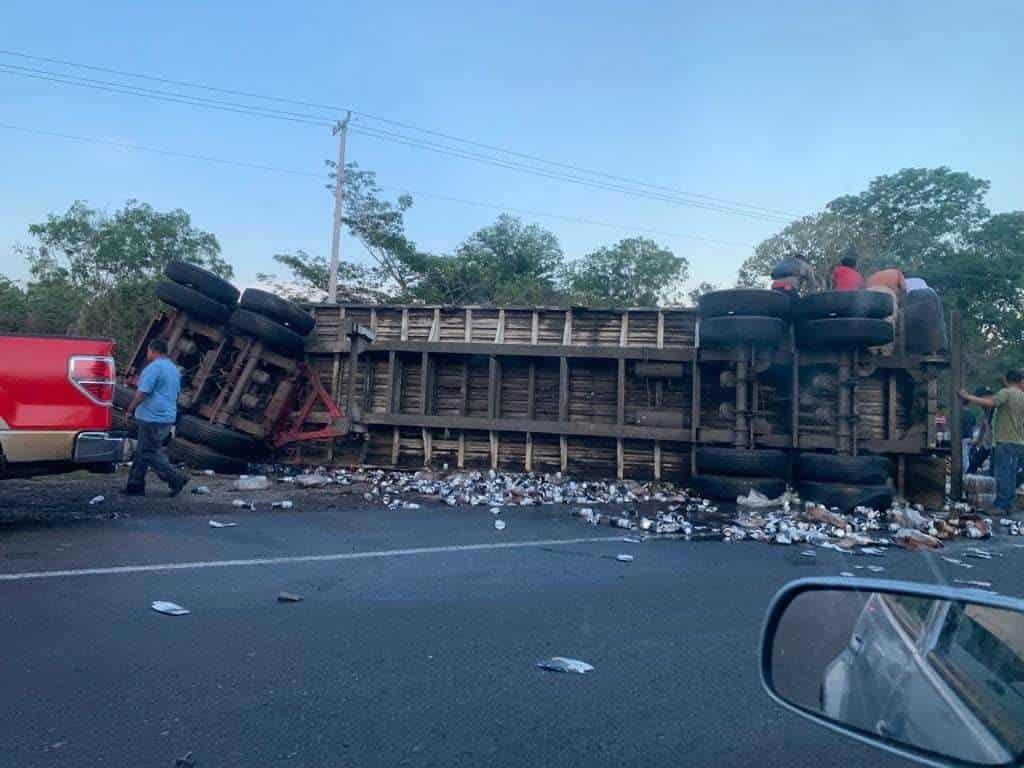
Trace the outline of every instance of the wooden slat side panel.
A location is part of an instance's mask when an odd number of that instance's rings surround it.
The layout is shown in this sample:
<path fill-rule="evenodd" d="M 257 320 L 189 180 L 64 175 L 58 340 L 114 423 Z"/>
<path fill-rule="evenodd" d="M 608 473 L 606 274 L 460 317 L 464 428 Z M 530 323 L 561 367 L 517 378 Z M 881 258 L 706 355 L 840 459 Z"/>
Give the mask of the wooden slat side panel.
<path fill-rule="evenodd" d="M 434 318 L 434 312 L 432 308 L 411 307 L 409 310 L 409 316 L 408 341 L 425 341 L 429 340 L 430 332 Z"/>
<path fill-rule="evenodd" d="M 545 435 L 533 435 L 533 469 L 537 472 L 558 472 L 560 467 L 560 442 L 557 436 Z"/>
<path fill-rule="evenodd" d="M 657 335 L 658 313 L 651 311 L 631 311 L 627 336 L 627 346 L 647 346 L 654 347 L 657 343 Z"/>
<path fill-rule="evenodd" d="M 538 312 L 538 344 L 562 344 L 565 325 L 566 315 L 564 310 L 542 310 Z"/>
<path fill-rule="evenodd" d="M 465 468 L 485 468 L 490 466 L 490 438 L 488 432 L 482 431 L 466 431 L 464 435 L 465 455 Z"/>
<path fill-rule="evenodd" d="M 535 419 L 540 420 L 557 420 L 559 411 L 559 361 L 555 359 L 538 359 L 535 365 Z"/>
<path fill-rule="evenodd" d="M 531 343 L 532 320 L 533 312 L 529 310 L 505 310 L 505 316 L 504 343 L 512 343 L 527 344 Z"/>
<path fill-rule="evenodd" d="M 388 409 L 388 388 L 387 384 L 388 368 L 388 355 L 375 355 L 368 358 L 373 369 L 371 380 L 373 384 L 369 397 L 369 411 L 376 413 L 385 413 Z"/>
<path fill-rule="evenodd" d="M 623 461 L 624 477 L 636 480 L 646 480 L 653 479 L 654 473 L 654 445 L 653 441 L 626 440 L 623 441 Z"/>
<path fill-rule="evenodd" d="M 617 447 L 615 439 L 601 438 L 580 438 L 571 436 L 566 439 L 568 450 L 568 470 L 571 474 L 587 477 L 614 477 L 616 470 Z"/>
<path fill-rule="evenodd" d="M 469 358 L 469 394 L 467 415 L 474 416 L 488 416 L 489 372 L 490 365 L 488 356 L 474 356 Z M 474 330 L 476 326 L 476 317 L 474 311 Z"/>
<path fill-rule="evenodd" d="M 422 396 L 421 385 L 421 360 L 419 356 L 413 355 L 407 355 L 402 358 L 403 369 L 402 388 L 399 401 L 400 405 L 399 409 L 400 413 L 419 413 Z"/>
<path fill-rule="evenodd" d="M 498 324 L 498 310 L 494 309 L 484 309 L 474 308 L 472 312 L 472 329 L 471 342 L 495 343 Z"/>
<path fill-rule="evenodd" d="M 498 463 L 499 469 L 507 471 L 522 472 L 525 468 L 525 433 L 503 433 L 500 437 L 498 456 Z"/>
<path fill-rule="evenodd" d="M 377 338 L 383 340 L 397 340 L 401 338 L 401 323 L 402 313 L 400 309 L 390 308 L 381 308 L 376 311 L 377 331 Z"/>
<path fill-rule="evenodd" d="M 500 378 L 501 390 L 500 400 L 501 406 L 501 417 L 528 419 L 529 381 L 529 363 L 518 358 L 506 358 L 503 363 L 501 379 Z"/>
<path fill-rule="evenodd" d="M 663 441 L 661 445 L 662 475 L 663 480 L 674 482 L 683 482 L 691 476 L 691 450 L 689 444 Z"/>
<path fill-rule="evenodd" d="M 664 315 L 664 347 L 692 347 L 695 341 L 696 315 L 694 310 L 665 310 Z"/>
<path fill-rule="evenodd" d="M 465 358 L 458 356 L 436 356 L 432 358 L 435 364 L 434 377 L 435 381 L 434 402 L 434 413 L 441 415 L 461 415 L 461 411 L 463 395 L 462 389 L 463 371 L 466 363 Z"/>
<path fill-rule="evenodd" d="M 419 429 L 401 428 L 400 433 L 398 466 L 414 468 L 422 467 L 424 463 L 423 431 Z"/>
<path fill-rule="evenodd" d="M 466 315 L 464 309 L 443 308 L 441 312 L 440 331 L 439 340 L 443 342 L 463 342 L 465 335 L 465 321 Z"/>
<path fill-rule="evenodd" d="M 576 309 L 573 315 L 572 344 L 586 346 L 618 346 L 620 341 L 621 319 L 621 314 L 617 312 Z"/>
<path fill-rule="evenodd" d="M 587 361 L 571 360 L 569 366 L 569 421 L 579 421 L 609 423 L 615 423 L 617 414 L 617 363 L 610 361 Z"/>

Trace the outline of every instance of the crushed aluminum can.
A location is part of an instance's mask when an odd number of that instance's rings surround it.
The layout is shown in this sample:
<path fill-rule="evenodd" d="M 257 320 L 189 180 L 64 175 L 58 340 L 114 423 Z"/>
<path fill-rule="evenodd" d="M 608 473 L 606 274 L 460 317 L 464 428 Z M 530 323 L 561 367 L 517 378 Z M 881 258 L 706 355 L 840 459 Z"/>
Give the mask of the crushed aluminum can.
<path fill-rule="evenodd" d="M 490 513 L 493 515 L 499 515 L 501 511 L 500 507 L 496 506 L 494 506 L 490 508 Z"/>
<path fill-rule="evenodd" d="M 870 571 L 874 573 L 884 572 L 885 568 L 881 566 L 874 565 L 870 565 L 866 567 Z"/>
<path fill-rule="evenodd" d="M 246 501 L 239 499 L 234 499 L 232 502 L 232 506 L 236 508 L 243 509 L 247 509 L 251 511 L 255 511 L 255 503 L 252 501 Z"/>
<path fill-rule="evenodd" d="M 191 494 L 196 495 L 209 495 L 211 492 L 209 487 L 205 485 L 202 485 L 191 488 Z"/>
<path fill-rule="evenodd" d="M 499 519 L 494 521 L 494 528 L 499 531 L 505 530 L 506 524 L 504 521 Z"/>
<path fill-rule="evenodd" d="M 625 563 L 633 562 L 635 558 L 630 554 L 619 554 L 615 557 L 617 561 Z"/>
<path fill-rule="evenodd" d="M 215 471 L 211 469 L 204 469 L 202 473 L 205 476 L 215 476 Z"/>
<path fill-rule="evenodd" d="M 101 495 L 95 496 L 88 502 L 90 506 L 101 504 L 105 501 L 105 496 Z"/>
<path fill-rule="evenodd" d="M 151 603 L 152 610 L 166 615 L 175 616 L 187 615 L 192 612 L 173 602 L 157 600 Z"/>
<path fill-rule="evenodd" d="M 621 541 L 625 543 L 640 544 L 644 542 L 644 538 L 639 537 L 624 536 L 626 537 L 622 537 Z"/>
<path fill-rule="evenodd" d="M 556 656 L 541 661 L 536 664 L 537 667 L 544 670 L 565 673 L 584 674 L 594 670 L 593 666 L 587 663 L 577 659 Z"/>
<path fill-rule="evenodd" d="M 842 577 L 854 577 L 855 575 L 854 573 L 846 571 L 844 571 L 839 574 Z"/>
<path fill-rule="evenodd" d="M 303 596 L 289 592 L 283 591 L 278 593 L 277 598 L 277 602 L 292 603 L 300 602 L 304 600 Z"/>
<path fill-rule="evenodd" d="M 293 508 L 293 502 L 289 500 L 282 500 L 272 503 L 272 508 L 277 509 L 289 509 Z"/>
<path fill-rule="evenodd" d="M 217 529 L 224 528 L 235 527 L 239 524 L 235 522 L 223 522 L 211 519 L 208 522 L 209 527 Z"/>

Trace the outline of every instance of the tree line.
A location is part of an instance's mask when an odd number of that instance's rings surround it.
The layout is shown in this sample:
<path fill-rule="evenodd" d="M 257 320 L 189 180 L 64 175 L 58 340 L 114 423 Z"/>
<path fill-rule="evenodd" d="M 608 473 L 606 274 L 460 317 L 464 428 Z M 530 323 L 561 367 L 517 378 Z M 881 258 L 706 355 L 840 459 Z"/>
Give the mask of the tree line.
<path fill-rule="evenodd" d="M 942 167 L 933 169 L 907 169 L 874 179 L 862 193 L 835 198 L 820 212 L 800 218 L 758 245 L 739 271 L 737 285 L 766 285 L 773 264 L 794 250 L 805 254 L 824 282 L 846 248 L 853 245 L 861 255 L 862 272 L 893 266 L 926 280 L 939 293 L 948 309 L 959 309 L 964 319 L 968 367 L 980 378 L 991 378 L 999 367 L 1024 364 L 1024 211 L 992 214 L 984 204 L 990 182 Z M 406 231 L 405 215 L 414 204 L 409 194 L 387 199 L 372 172 L 352 163 L 346 167 L 345 229 L 359 242 L 368 259 L 342 262 L 339 272 L 339 300 L 347 302 L 417 302 L 442 304 L 648 306 L 682 303 L 716 287 L 704 281 L 685 296 L 681 290 L 690 273 L 687 259 L 650 239 L 634 236 L 574 258 L 567 258 L 554 232 L 506 214 L 468 236 L 449 254 L 422 251 Z M 13 251 L 28 264 L 29 278 L 21 283 L 0 274 L 0 332 L 74 333 L 115 337 L 122 355 L 130 353 L 137 335 L 158 306 L 151 290 L 168 261 L 188 260 L 229 278 L 233 275 L 215 235 L 195 228 L 185 210 L 160 211 L 131 199 L 111 214 L 80 202 L 27 228 L 32 242 Z M 326 256 L 296 251 L 273 255 L 278 272 L 259 276 L 268 287 L 295 298 L 321 300 L 327 291 L 328 263 Z M 329 163 L 328 189 L 333 191 L 336 168 Z"/>

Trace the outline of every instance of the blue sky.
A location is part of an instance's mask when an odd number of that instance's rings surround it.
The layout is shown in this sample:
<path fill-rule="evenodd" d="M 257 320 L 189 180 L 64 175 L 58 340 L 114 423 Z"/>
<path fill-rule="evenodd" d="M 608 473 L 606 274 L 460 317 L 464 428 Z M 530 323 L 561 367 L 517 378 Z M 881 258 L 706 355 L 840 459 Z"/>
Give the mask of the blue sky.
<path fill-rule="evenodd" d="M 872 177 L 904 167 L 946 165 L 992 180 L 989 206 L 996 211 L 1019 209 L 1024 198 L 1024 105 L 1020 85 L 1024 71 L 1024 4 L 1017 2 L 670 2 L 456 3 L 27 2 L 6 0 L 0 48 L 225 87 L 338 105 L 650 183 L 802 214 L 813 212 L 838 195 L 861 191 Z M 25 276 L 12 245 L 29 242 L 26 226 L 81 199 L 112 210 L 129 198 L 190 212 L 196 225 L 216 233 L 241 285 L 272 267 L 271 254 L 300 248 L 325 255 L 329 250 L 331 198 L 316 179 L 212 164 L 30 134 L 0 126 L 0 272 Z M 621 225 L 624 229 L 523 215 L 557 233 L 570 259 L 646 228 L 675 233 L 653 237 L 690 260 L 691 279 L 730 284 L 752 245 L 781 228 L 781 224 L 627 196 L 523 174 L 353 135 L 348 157 L 377 172 L 381 185 L 411 191 L 417 204 L 407 217 L 407 230 L 422 248 L 444 253 L 501 211 L 426 197 L 434 194 Z M 329 129 L 91 91 L 0 73 L 0 123 L 316 172 L 336 150 Z M 102 75 L 0 56 L 0 62 L 111 79 Z M 364 260 L 358 244 L 345 240 L 345 257 Z M 698 234 L 738 245 L 718 245 L 675 235 Z"/>

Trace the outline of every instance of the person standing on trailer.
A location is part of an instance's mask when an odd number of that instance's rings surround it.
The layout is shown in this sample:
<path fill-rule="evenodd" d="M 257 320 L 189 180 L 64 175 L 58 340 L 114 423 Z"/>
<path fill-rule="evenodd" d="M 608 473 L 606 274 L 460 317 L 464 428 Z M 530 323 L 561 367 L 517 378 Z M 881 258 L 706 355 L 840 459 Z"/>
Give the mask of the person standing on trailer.
<path fill-rule="evenodd" d="M 804 255 L 794 252 L 778 263 L 773 269 L 771 274 L 772 280 L 771 289 L 784 292 L 803 293 L 817 292 L 820 288 L 812 266 Z"/>
<path fill-rule="evenodd" d="M 857 269 L 858 256 L 856 251 L 852 246 L 846 249 L 839 265 L 834 268 L 831 275 L 832 289 L 839 291 L 847 291 L 860 290 L 865 287 L 864 277 Z"/>

